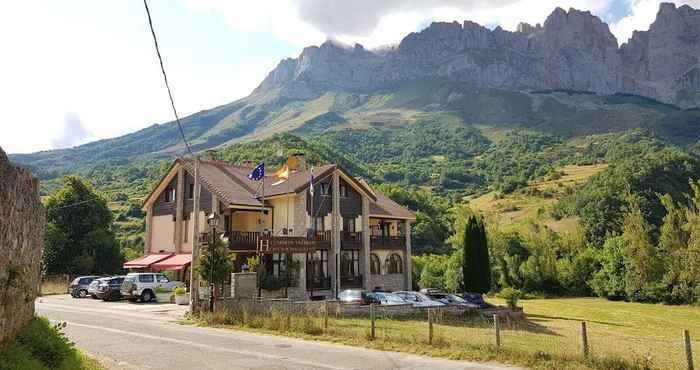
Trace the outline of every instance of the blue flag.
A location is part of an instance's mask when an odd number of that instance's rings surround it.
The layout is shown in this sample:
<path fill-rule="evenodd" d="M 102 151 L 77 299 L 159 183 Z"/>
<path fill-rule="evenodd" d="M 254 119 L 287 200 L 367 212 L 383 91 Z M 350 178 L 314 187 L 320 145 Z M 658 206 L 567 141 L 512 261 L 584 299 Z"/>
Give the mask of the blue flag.
<path fill-rule="evenodd" d="M 248 178 L 254 181 L 259 181 L 263 179 L 265 175 L 265 169 L 264 162 L 259 163 L 248 176 Z"/>

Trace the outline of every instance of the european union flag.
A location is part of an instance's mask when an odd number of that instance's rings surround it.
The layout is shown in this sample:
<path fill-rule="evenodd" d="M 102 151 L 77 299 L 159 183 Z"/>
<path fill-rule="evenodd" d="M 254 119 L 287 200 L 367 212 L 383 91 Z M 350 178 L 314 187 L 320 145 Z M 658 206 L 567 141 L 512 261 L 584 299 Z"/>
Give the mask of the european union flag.
<path fill-rule="evenodd" d="M 248 178 L 254 181 L 258 181 L 262 180 L 265 175 L 265 169 L 264 162 L 259 163 L 248 176 Z"/>

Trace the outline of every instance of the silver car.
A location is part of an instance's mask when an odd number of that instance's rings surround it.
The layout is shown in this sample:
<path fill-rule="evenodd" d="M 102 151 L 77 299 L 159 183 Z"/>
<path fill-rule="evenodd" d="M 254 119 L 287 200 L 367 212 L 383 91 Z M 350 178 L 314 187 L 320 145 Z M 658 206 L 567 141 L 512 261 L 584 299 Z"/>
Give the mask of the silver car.
<path fill-rule="evenodd" d="M 110 279 L 106 277 L 102 277 L 104 278 L 99 278 L 94 280 L 88 285 L 87 292 L 93 299 L 98 299 L 97 295 L 99 286 L 102 283 Z"/>
<path fill-rule="evenodd" d="M 445 304 L 434 300 L 429 297 L 424 293 L 409 291 L 399 291 L 393 293 L 400 297 L 413 305 L 413 307 L 423 308 L 424 307 L 444 307 Z"/>
<path fill-rule="evenodd" d="M 404 305 L 412 304 L 411 303 L 402 298 L 398 295 L 393 293 L 385 292 L 374 292 L 369 294 L 373 296 L 379 301 L 381 306 Z"/>

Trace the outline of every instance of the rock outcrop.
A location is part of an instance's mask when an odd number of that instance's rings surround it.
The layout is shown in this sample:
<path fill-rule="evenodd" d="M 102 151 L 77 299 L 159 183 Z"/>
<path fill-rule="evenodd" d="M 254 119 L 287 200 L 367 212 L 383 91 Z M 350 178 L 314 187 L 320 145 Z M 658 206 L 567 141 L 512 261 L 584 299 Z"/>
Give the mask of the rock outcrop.
<path fill-rule="evenodd" d="M 34 314 L 34 302 L 40 277 L 40 267 L 43 244 L 45 217 L 45 211 L 41 203 L 38 191 L 38 181 L 28 171 L 14 167 L 10 164 L 4 152 L 0 147 L 0 344 L 12 337 Z"/>
<path fill-rule="evenodd" d="M 361 45 L 345 47 L 329 41 L 318 47 L 306 47 L 298 58 L 283 60 L 257 88 L 256 93 L 278 88 L 284 97 L 306 99 L 328 90 L 338 90 L 360 92 L 384 87 L 402 81 L 432 78 L 440 78 L 471 83 L 476 86 L 522 90 L 543 89 L 558 89 L 594 92 L 600 94 L 626 93 L 640 95 L 683 107 L 700 107 L 700 11 L 687 6 L 676 7 L 672 4 L 662 4 L 656 19 L 648 31 L 635 32 L 629 43 L 620 47 L 606 24 L 589 12 L 556 8 L 542 25 L 519 24 L 517 32 L 506 31 L 498 27 L 492 31 L 473 22 L 434 23 L 422 31 L 407 35 L 396 48 L 379 52 L 365 50 Z"/>

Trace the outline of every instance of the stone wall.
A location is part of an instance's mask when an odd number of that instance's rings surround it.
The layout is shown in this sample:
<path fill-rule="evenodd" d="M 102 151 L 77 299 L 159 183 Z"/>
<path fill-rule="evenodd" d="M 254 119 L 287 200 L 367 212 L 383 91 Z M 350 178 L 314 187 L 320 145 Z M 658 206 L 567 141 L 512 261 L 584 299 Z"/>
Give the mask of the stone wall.
<path fill-rule="evenodd" d="M 373 290 L 376 288 L 386 291 L 396 291 L 405 290 L 405 274 L 385 274 L 379 275 L 375 274 L 371 274 L 369 278 L 369 286 L 366 288 L 369 290 Z"/>
<path fill-rule="evenodd" d="M 28 171 L 17 168 L 11 165 L 4 152 L 0 147 L 0 343 L 12 337 L 34 315 L 34 304 L 40 279 L 40 267 L 43 245 L 43 236 L 45 224 L 45 212 L 38 194 L 38 181 Z"/>

